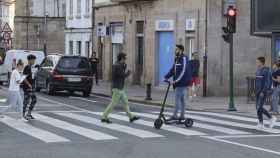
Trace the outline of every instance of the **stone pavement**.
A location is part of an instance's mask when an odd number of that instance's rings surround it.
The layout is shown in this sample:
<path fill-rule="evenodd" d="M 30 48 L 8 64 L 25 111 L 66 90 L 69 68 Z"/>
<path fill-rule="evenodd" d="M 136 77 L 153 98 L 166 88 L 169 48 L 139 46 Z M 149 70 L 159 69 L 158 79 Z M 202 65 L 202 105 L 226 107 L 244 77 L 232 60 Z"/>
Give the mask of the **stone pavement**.
<path fill-rule="evenodd" d="M 145 100 L 146 96 L 146 89 L 143 87 L 142 87 L 134 85 L 130 86 L 126 86 L 126 90 L 130 101 L 142 103 L 152 105 L 161 105 L 162 102 L 166 91 L 166 87 L 157 87 L 152 89 L 152 101 L 149 101 Z M 228 107 L 228 98 L 226 97 L 200 97 L 196 98 L 196 100 L 192 102 L 189 101 L 187 97 L 186 96 L 187 102 L 187 108 L 194 110 L 213 111 L 227 111 Z M 247 104 L 247 98 L 245 97 L 235 97 L 235 104 L 237 109 L 239 113 L 250 113 L 255 115 L 255 107 L 254 103 Z M 94 85 L 92 90 L 93 94 L 101 96 L 107 96 L 107 97 L 111 95 L 111 87 L 110 83 L 102 81 L 101 80 L 98 86 Z M 170 92 L 167 99 L 167 105 L 170 106 L 174 106 L 175 101 L 174 97 L 174 93 L 173 89 L 170 89 Z"/>

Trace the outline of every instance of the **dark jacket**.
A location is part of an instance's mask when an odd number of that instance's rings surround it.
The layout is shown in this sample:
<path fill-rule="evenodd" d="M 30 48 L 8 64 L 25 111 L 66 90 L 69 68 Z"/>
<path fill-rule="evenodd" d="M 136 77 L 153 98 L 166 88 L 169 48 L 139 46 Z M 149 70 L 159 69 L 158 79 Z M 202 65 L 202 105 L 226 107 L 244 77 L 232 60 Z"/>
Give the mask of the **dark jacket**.
<path fill-rule="evenodd" d="M 191 60 L 190 63 L 191 63 L 192 73 L 192 77 L 199 77 L 200 62 L 199 60 Z"/>
<path fill-rule="evenodd" d="M 177 57 L 176 56 L 175 62 L 172 67 L 168 73 L 165 77 L 165 79 L 170 79 L 168 78 L 173 77 L 174 83 L 175 81 L 174 87 L 187 87 L 190 80 L 191 80 L 192 76 L 192 72 L 190 63 L 187 56 L 186 56 L 182 54 L 181 56 Z"/>
<path fill-rule="evenodd" d="M 126 72 L 126 64 L 122 64 L 117 62 L 117 63 L 113 65 L 112 72 L 112 86 L 113 90 L 114 88 L 118 89 L 123 90 L 125 82 L 125 79 L 131 74 Z"/>
<path fill-rule="evenodd" d="M 271 78 L 271 73 L 270 68 L 266 67 L 265 67 L 258 69 L 256 72 L 256 93 L 258 96 L 261 92 L 262 93 L 266 94 L 271 88 L 272 81 Z"/>

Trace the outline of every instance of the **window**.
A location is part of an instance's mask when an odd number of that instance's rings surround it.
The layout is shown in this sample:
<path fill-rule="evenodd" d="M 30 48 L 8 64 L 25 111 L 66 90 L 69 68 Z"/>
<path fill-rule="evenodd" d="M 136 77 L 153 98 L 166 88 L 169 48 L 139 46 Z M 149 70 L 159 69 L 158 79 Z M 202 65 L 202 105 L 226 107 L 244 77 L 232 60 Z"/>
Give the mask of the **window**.
<path fill-rule="evenodd" d="M 66 4 L 62 4 L 62 13 L 63 15 L 61 16 L 66 17 Z"/>
<path fill-rule="evenodd" d="M 72 55 L 73 55 L 73 41 L 69 41 L 69 54 Z"/>
<path fill-rule="evenodd" d="M 69 9 L 70 17 L 73 17 L 73 0 L 70 0 L 70 8 Z"/>
<path fill-rule="evenodd" d="M 77 41 L 77 55 L 81 55 L 81 41 Z"/>
<path fill-rule="evenodd" d="M 0 17 L 3 17 L 3 9 L 1 4 L 0 7 Z"/>
<path fill-rule="evenodd" d="M 88 69 L 90 66 L 88 60 L 85 58 L 68 57 L 62 57 L 61 60 L 59 60 L 57 67 L 61 69 Z"/>
<path fill-rule="evenodd" d="M 81 14 L 81 0 L 77 0 L 77 17 L 80 18 Z"/>
<path fill-rule="evenodd" d="M 89 15 L 90 11 L 90 1 L 88 0 L 86 0 L 85 11 L 86 11 L 85 15 Z"/>
<path fill-rule="evenodd" d="M 88 41 L 86 41 L 86 45 L 85 50 L 86 56 L 89 57 L 90 51 L 90 42 Z"/>

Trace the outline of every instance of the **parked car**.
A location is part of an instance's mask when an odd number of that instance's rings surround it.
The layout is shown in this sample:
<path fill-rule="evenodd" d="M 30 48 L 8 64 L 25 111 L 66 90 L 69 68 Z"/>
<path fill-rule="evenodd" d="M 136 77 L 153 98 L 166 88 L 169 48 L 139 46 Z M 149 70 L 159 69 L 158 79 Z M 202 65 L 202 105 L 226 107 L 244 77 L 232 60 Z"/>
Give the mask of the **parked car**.
<path fill-rule="evenodd" d="M 10 50 L 4 53 L 0 53 L 3 54 L 0 56 L 4 59 L 2 59 L 2 63 L 0 65 L 0 83 L 1 85 L 4 81 L 5 82 L 7 83 L 9 79 L 9 75 L 12 71 L 12 69 L 18 61 L 19 59 L 23 60 L 24 64 L 27 65 L 27 56 L 31 54 L 36 56 L 36 60 L 35 65 L 39 65 L 43 60 L 45 57 L 44 52 L 40 51 L 22 50 Z"/>
<path fill-rule="evenodd" d="M 83 97 L 88 97 L 91 92 L 93 83 L 91 67 L 89 60 L 85 57 L 77 56 L 55 56 L 51 55 L 46 57 L 46 58 L 41 65 L 37 74 L 36 90 L 39 91 L 43 88 L 45 89 L 49 95 L 53 95 L 57 91 L 68 91 L 71 93 L 78 91 L 83 92 Z"/>

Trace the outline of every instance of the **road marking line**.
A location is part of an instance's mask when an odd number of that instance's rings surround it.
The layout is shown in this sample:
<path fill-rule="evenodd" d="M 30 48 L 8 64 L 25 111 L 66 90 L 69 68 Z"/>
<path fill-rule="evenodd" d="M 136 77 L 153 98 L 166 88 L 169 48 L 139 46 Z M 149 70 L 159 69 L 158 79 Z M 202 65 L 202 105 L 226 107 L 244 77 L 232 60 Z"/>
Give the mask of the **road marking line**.
<path fill-rule="evenodd" d="M 232 129 L 219 126 L 215 126 L 206 124 L 200 123 L 195 122 L 193 125 L 193 127 L 196 127 L 210 130 L 228 134 L 251 134 L 251 133 L 238 130 L 236 130 Z M 157 119 L 159 117 L 157 116 L 152 114 L 144 113 L 134 113 L 137 115 L 153 119 Z"/>
<path fill-rule="evenodd" d="M 160 129 L 176 133 L 187 136 L 198 135 L 207 135 L 207 134 L 200 132 L 192 130 L 188 130 L 188 129 L 181 128 L 174 126 L 165 125 Z M 143 120 L 138 120 L 134 122 L 135 124 L 142 125 L 150 127 L 154 127 L 154 122 L 147 121 Z M 124 121 L 128 121 L 128 118 L 125 116 L 114 114 L 110 114 L 110 117 L 118 120 Z M 100 115 L 101 117 L 102 113 L 100 112 L 89 112 L 96 115 Z"/>
<path fill-rule="evenodd" d="M 43 115 L 38 114 L 34 114 L 34 117 L 38 119 L 40 121 L 44 123 L 48 124 L 57 128 L 58 128 L 72 132 L 85 137 L 89 138 L 93 140 L 106 140 L 119 139 L 117 138 L 112 136 L 104 133 L 89 129 L 78 126 L 77 125 L 71 124 L 67 122 L 56 119 Z"/>
<path fill-rule="evenodd" d="M 94 103 L 98 102 L 96 101 L 87 99 L 80 97 L 68 97 L 71 99 L 76 99 L 90 102 Z"/>
<path fill-rule="evenodd" d="M 107 124 L 101 123 L 101 121 L 97 119 L 91 117 L 78 115 L 79 114 L 67 113 L 55 113 L 55 114 L 73 119 L 78 120 L 82 122 L 83 122 L 95 125 L 101 127 L 106 128 L 117 131 L 132 135 L 142 138 L 150 138 L 165 137 L 163 136 L 158 134 L 143 130 L 137 129 L 122 125 L 116 124 Z"/>
<path fill-rule="evenodd" d="M 6 103 L 7 101 L 7 99 L 0 99 L 0 103 Z"/>
<path fill-rule="evenodd" d="M 36 111 L 36 113 L 69 113 L 67 112 L 75 113 L 84 112 L 82 111 L 77 111 L 73 110 L 67 111 L 57 111 L 53 110 L 55 111 Z"/>
<path fill-rule="evenodd" d="M 18 120 L 16 120 L 7 116 L 6 115 L 4 119 L 1 119 L 1 122 L 7 125 L 12 128 L 17 130 L 30 136 L 38 139 L 44 142 L 49 143 L 67 142 L 70 142 L 70 140 L 47 131 L 34 127 L 22 121 Z"/>
<path fill-rule="evenodd" d="M 220 142 L 221 142 L 234 145 L 243 147 L 251 149 L 265 152 L 277 155 L 280 155 L 280 152 L 274 151 L 272 150 L 259 147 L 252 146 L 244 144 L 239 143 L 226 140 L 220 139 L 213 137 L 201 136 L 204 138 L 215 141 Z"/>
<path fill-rule="evenodd" d="M 212 123 L 225 125 L 230 126 L 238 127 L 243 128 L 251 129 L 260 131 L 270 133 L 275 133 L 273 134 L 280 133 L 280 130 L 274 129 L 270 129 L 266 128 L 263 130 L 257 129 L 256 126 L 247 124 L 234 122 L 221 120 L 208 117 L 201 116 L 195 115 L 188 115 L 188 117 L 198 120 Z M 169 112 L 165 112 L 165 114 L 171 115 L 173 114 Z"/>
<path fill-rule="evenodd" d="M 194 114 L 201 114 L 205 115 L 214 116 L 225 118 L 239 120 L 244 121 L 257 123 L 257 118 L 251 118 L 240 116 L 233 115 L 223 114 L 216 113 L 210 112 L 202 112 L 190 111 L 186 111 L 187 113 Z M 280 126 L 280 122 L 276 122 L 275 125 L 276 126 Z M 265 122 L 264 120 L 264 123 L 269 124 L 270 122 L 266 120 Z"/>
<path fill-rule="evenodd" d="M 216 138 L 251 138 L 266 137 L 280 137 L 279 133 L 278 135 L 242 135 L 228 136 L 213 136 Z"/>

